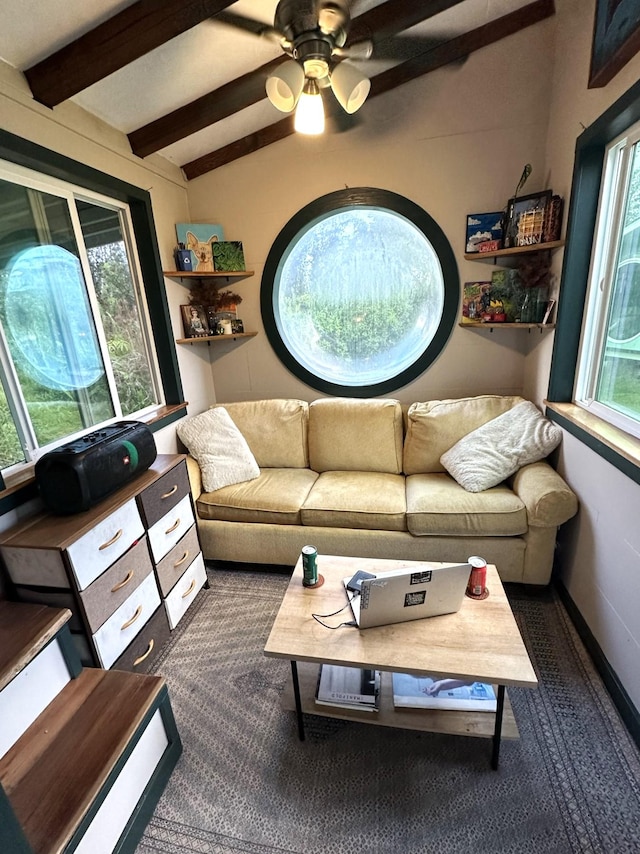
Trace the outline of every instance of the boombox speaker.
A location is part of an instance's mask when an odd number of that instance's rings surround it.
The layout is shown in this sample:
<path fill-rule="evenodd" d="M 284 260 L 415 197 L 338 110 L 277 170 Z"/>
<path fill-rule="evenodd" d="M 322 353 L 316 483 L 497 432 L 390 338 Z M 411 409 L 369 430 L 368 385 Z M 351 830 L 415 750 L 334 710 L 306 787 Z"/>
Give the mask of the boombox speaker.
<path fill-rule="evenodd" d="M 123 420 L 63 445 L 42 456 L 35 465 L 35 475 L 42 499 L 49 510 L 58 515 L 68 515 L 84 511 L 123 486 L 137 475 L 146 470 L 155 460 L 157 453 L 153 435 L 147 426 L 140 422 Z"/>

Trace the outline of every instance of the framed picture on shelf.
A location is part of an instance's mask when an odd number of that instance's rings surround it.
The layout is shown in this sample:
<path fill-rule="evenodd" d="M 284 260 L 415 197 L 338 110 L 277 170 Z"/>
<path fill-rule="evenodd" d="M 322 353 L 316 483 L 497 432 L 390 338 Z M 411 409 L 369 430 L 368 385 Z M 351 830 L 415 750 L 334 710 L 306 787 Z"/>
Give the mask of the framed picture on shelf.
<path fill-rule="evenodd" d="M 213 269 L 220 272 L 245 271 L 245 261 L 243 251 L 243 245 L 241 241 L 219 241 L 211 244 L 213 263 Z"/>
<path fill-rule="evenodd" d="M 196 223 L 176 223 L 176 232 L 179 245 L 191 253 L 191 265 L 190 270 L 202 272 L 214 272 L 212 249 L 212 242 L 223 241 L 223 231 L 222 226 L 216 224 Z"/>
<path fill-rule="evenodd" d="M 507 204 L 507 210 L 504 243 L 505 248 L 511 248 L 531 245 L 543 242 L 545 211 L 551 200 L 552 192 L 550 189 L 544 191 L 510 199 Z"/>
<path fill-rule="evenodd" d="M 640 49 L 640 23 L 637 0 L 596 0 L 592 46 L 588 88 L 599 88 L 605 86 Z"/>
<path fill-rule="evenodd" d="M 466 224 L 465 253 L 469 254 L 498 249 L 502 247 L 502 223 L 504 211 L 497 212 L 472 214 L 467 215 Z"/>
<path fill-rule="evenodd" d="M 209 336 L 210 332 L 204 307 L 197 305 L 182 305 L 181 308 L 185 338 L 196 338 Z"/>

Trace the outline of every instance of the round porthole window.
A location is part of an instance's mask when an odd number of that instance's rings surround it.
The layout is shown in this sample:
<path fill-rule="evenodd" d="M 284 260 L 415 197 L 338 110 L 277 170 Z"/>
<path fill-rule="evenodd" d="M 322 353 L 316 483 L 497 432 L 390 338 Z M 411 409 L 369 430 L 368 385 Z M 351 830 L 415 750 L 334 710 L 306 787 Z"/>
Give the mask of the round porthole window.
<path fill-rule="evenodd" d="M 424 210 L 400 195 L 371 187 L 336 191 L 309 204 L 290 220 L 275 240 L 266 261 L 261 290 L 261 306 L 264 325 L 273 348 L 284 365 L 301 380 L 322 392 L 357 397 L 385 394 L 410 382 L 426 369 L 440 353 L 454 325 L 459 301 L 459 277 L 452 249 L 440 227 Z"/>

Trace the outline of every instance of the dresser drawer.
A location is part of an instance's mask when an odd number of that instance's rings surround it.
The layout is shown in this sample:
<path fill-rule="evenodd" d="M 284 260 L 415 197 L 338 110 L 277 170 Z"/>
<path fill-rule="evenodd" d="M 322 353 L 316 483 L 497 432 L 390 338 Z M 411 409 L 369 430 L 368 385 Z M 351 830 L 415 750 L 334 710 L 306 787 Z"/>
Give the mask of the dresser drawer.
<path fill-rule="evenodd" d="M 149 554 L 146 535 L 142 538 L 80 594 L 91 631 L 95 632 L 132 593 L 153 570 L 153 565 Z"/>
<path fill-rule="evenodd" d="M 153 615 L 137 636 L 113 665 L 112 669 L 123 670 L 147 674 L 155 662 L 162 648 L 171 635 L 165 608 L 161 605 L 157 609 Z"/>
<path fill-rule="evenodd" d="M 182 617 L 193 601 L 198 592 L 206 582 L 207 578 L 202 554 L 199 554 L 195 559 L 165 600 L 165 605 L 171 630 L 175 629 Z"/>
<path fill-rule="evenodd" d="M 138 495 L 138 501 L 142 517 L 146 524 L 147 529 L 151 527 L 169 511 L 178 504 L 183 497 L 189 493 L 190 487 L 185 460 L 182 461 Z"/>
<path fill-rule="evenodd" d="M 160 598 L 154 574 L 149 574 L 142 583 L 112 615 L 93 636 L 101 666 L 108 669 L 144 627 L 160 603 Z"/>
<path fill-rule="evenodd" d="M 76 579 L 79 591 L 85 589 L 107 568 L 129 549 L 131 545 L 143 535 L 144 530 L 135 499 L 131 499 L 117 509 L 102 521 L 97 523 L 94 528 L 69 546 L 67 552 L 73 573 Z"/>
<path fill-rule="evenodd" d="M 195 522 L 190 495 L 185 495 L 178 504 L 167 513 L 148 530 L 149 543 L 155 564 L 157 564 L 182 537 Z"/>
<path fill-rule="evenodd" d="M 181 539 L 157 565 L 156 570 L 162 596 L 167 596 L 170 591 L 195 558 L 201 552 L 195 523 Z"/>

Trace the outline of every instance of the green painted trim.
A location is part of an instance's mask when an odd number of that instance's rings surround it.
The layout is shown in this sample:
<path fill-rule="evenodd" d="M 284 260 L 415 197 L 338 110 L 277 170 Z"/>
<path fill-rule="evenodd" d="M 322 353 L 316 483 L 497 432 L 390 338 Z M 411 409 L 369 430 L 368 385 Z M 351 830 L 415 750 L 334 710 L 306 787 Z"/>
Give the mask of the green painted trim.
<path fill-rule="evenodd" d="M 83 670 L 83 668 L 77 648 L 70 631 L 68 623 L 66 623 L 56 636 L 59 642 L 61 650 L 71 677 L 73 679 L 77 678 Z"/>
<path fill-rule="evenodd" d="M 589 271 L 606 145 L 640 119 L 640 81 L 638 81 L 581 134 L 577 141 L 568 218 L 566 243 L 559 295 L 556 329 L 547 398 L 551 401 L 571 402 L 573 391 Z"/>
<path fill-rule="evenodd" d="M 154 433 L 175 422 L 185 417 L 187 413 L 187 406 L 186 405 L 154 422 L 147 425 L 153 434 Z"/>
<path fill-rule="evenodd" d="M 609 445 L 586 431 L 574 422 L 554 410 L 547 408 L 544 414 L 551 420 L 557 423 L 584 444 L 616 468 L 635 482 L 640 484 L 640 467 L 633 463 L 613 449 Z"/>
<path fill-rule="evenodd" d="M 6 852 L 12 854 L 33 854 L 33 849 L 28 842 L 23 830 L 16 817 L 8 797 L 0 784 L 0 851 Z"/>
<path fill-rule="evenodd" d="M 456 324 L 460 294 L 460 278 L 454 252 L 446 236 L 436 221 L 417 204 L 398 194 L 378 188 L 362 187 L 338 190 L 316 199 L 297 212 L 281 230 L 271 247 L 265 263 L 261 284 L 261 315 L 268 339 L 279 360 L 295 376 L 307 385 L 326 394 L 358 398 L 389 394 L 413 381 L 430 367 L 440 355 Z M 323 380 L 301 365 L 288 349 L 278 330 L 273 302 L 273 292 L 283 255 L 300 232 L 316 219 L 344 208 L 357 206 L 372 207 L 390 210 L 409 220 L 423 233 L 434 249 L 442 268 L 444 283 L 444 302 L 441 320 L 434 337 L 422 354 L 410 367 L 385 381 L 368 385 L 348 386 Z"/>
<path fill-rule="evenodd" d="M 65 854 L 70 854 L 76 849 L 116 781 L 149 723 L 159 709 L 166 730 L 168 744 L 155 769 L 119 840 L 114 849 L 113 854 L 132 854 L 156 806 L 177 761 L 182 752 L 182 744 L 178 734 L 170 704 L 167 686 L 163 685 L 155 701 L 147 712 L 135 733 L 120 756 L 99 793 L 84 816 L 65 850 Z"/>
<path fill-rule="evenodd" d="M 565 607 L 580 637 L 592 658 L 597 669 L 611 697 L 636 745 L 640 748 L 640 715 L 607 659 L 590 629 L 564 585 L 557 583 L 556 588 Z"/>

